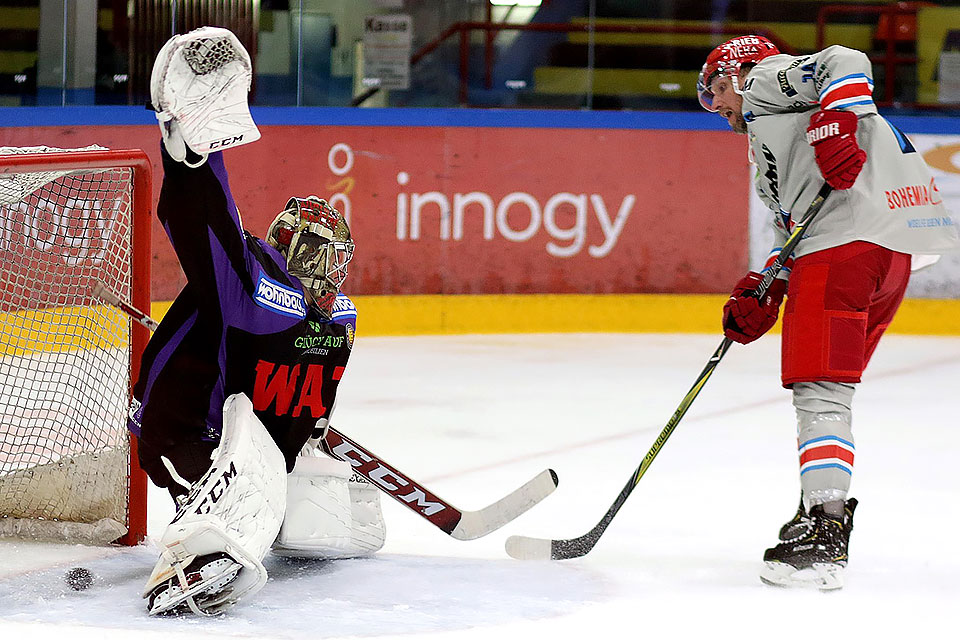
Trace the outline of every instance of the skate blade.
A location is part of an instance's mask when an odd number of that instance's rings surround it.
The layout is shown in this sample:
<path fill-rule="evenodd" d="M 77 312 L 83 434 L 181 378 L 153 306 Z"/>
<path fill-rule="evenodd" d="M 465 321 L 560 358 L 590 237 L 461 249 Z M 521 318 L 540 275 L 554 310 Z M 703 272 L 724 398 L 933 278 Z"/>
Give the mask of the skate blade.
<path fill-rule="evenodd" d="M 827 591 L 843 588 L 843 566 L 831 563 L 814 563 L 811 567 L 799 570 L 786 563 L 767 561 L 764 565 L 759 576 L 762 582 L 772 586 L 792 588 L 812 588 Z"/>
<path fill-rule="evenodd" d="M 162 591 L 151 601 L 148 614 L 152 616 L 177 613 L 178 608 L 184 606 L 189 598 L 201 595 L 219 582 L 225 587 L 239 572 L 241 568 L 240 564 L 232 563 L 216 574 L 191 586 L 185 592 L 180 589 L 179 584 L 172 584 Z M 221 592 L 210 595 L 212 599 L 216 595 L 215 602 L 205 602 L 204 605 L 219 604 L 230 594 Z"/>

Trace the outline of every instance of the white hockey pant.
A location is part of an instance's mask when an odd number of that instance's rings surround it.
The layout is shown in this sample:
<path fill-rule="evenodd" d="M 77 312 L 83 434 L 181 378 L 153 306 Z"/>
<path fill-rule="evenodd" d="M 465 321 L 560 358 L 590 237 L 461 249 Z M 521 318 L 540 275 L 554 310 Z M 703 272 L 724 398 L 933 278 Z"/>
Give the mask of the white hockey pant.
<path fill-rule="evenodd" d="M 294 471 L 288 476 L 287 511 L 274 547 L 274 552 L 288 556 L 328 559 L 359 557 L 372 555 L 383 546 L 385 538 L 385 525 L 381 511 L 379 490 L 362 478 L 354 474 L 349 464 L 321 455 L 299 455 Z"/>
<path fill-rule="evenodd" d="M 266 582 L 268 575 L 261 561 L 278 533 L 284 517 L 287 485 L 286 465 L 283 455 L 263 425 L 255 415 L 250 401 L 244 394 L 236 394 L 225 400 L 221 443 L 212 454 L 213 463 L 207 473 L 194 485 L 173 521 L 169 524 L 160 541 L 162 549 L 161 556 L 144 590 L 143 597 L 148 597 L 154 588 L 178 574 L 175 566 L 185 567 L 198 556 L 222 552 L 227 554 L 243 567 L 229 587 L 231 592 L 222 604 L 229 604 L 260 589 Z"/>
<path fill-rule="evenodd" d="M 856 388 L 853 384 L 833 382 L 803 382 L 793 384 L 793 402 L 797 415 L 798 441 L 800 460 L 800 476 L 803 496 L 808 510 L 812 505 L 846 499 L 851 482 L 855 449 L 852 429 L 852 399 Z"/>

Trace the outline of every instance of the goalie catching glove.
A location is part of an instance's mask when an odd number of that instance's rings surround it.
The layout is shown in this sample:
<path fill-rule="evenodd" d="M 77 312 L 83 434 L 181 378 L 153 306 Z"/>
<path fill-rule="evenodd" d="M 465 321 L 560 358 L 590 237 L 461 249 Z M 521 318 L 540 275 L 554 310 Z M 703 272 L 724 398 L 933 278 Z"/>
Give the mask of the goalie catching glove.
<path fill-rule="evenodd" d="M 256 141 L 261 137 L 248 108 L 247 96 L 252 80 L 251 58 L 235 35 L 225 28 L 203 27 L 185 34 L 172 37 L 161 49 L 154 64 L 151 76 L 151 100 L 157 115 L 165 148 L 174 160 L 185 161 L 187 149 L 204 158 L 208 153 Z"/>
<path fill-rule="evenodd" d="M 763 298 L 759 299 L 756 295 L 756 291 L 763 279 L 762 275 L 756 272 L 750 272 L 738 282 L 728 301 L 723 308 L 723 327 L 725 336 L 729 339 L 742 344 L 747 344 L 759 338 L 775 325 L 787 286 L 786 280 L 774 279 Z"/>

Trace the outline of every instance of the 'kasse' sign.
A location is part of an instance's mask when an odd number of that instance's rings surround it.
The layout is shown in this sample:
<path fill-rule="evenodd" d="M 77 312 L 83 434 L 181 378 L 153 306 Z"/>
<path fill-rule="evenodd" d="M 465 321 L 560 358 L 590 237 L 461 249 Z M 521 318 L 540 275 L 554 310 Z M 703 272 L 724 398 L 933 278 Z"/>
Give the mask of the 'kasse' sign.
<path fill-rule="evenodd" d="M 408 89 L 410 85 L 410 63 L 412 40 L 412 18 L 408 15 L 394 14 L 388 15 L 369 16 L 365 19 L 363 41 L 363 82 L 366 86 L 384 89 Z"/>

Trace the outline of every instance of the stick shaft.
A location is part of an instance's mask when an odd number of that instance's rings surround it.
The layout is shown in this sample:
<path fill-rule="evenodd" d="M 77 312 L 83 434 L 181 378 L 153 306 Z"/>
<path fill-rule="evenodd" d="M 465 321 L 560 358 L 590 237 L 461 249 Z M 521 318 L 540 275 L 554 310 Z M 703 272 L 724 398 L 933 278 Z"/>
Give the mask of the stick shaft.
<path fill-rule="evenodd" d="M 155 331 L 159 325 L 153 318 L 121 299 L 100 282 L 96 282 L 93 291 L 93 295 L 125 312 L 134 320 L 146 327 L 151 331 Z"/>

